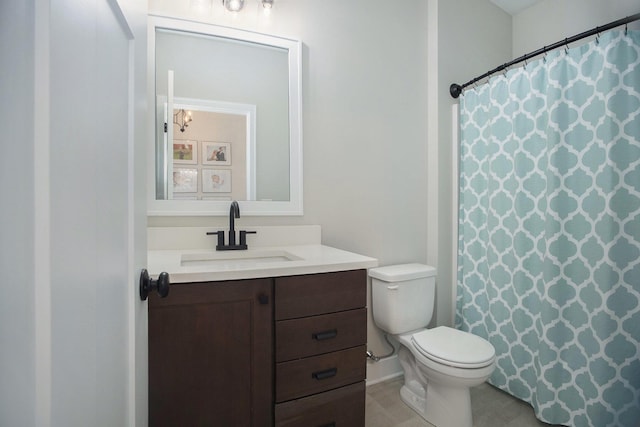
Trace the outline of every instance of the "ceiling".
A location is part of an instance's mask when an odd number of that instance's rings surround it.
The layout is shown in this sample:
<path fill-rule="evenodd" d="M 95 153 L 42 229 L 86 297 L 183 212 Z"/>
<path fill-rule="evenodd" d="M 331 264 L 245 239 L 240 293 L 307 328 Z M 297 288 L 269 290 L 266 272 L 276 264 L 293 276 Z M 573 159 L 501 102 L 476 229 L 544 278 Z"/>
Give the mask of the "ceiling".
<path fill-rule="evenodd" d="M 504 10 L 508 13 L 512 15 L 516 15 L 523 10 L 543 0 L 489 0 L 493 3 Z"/>

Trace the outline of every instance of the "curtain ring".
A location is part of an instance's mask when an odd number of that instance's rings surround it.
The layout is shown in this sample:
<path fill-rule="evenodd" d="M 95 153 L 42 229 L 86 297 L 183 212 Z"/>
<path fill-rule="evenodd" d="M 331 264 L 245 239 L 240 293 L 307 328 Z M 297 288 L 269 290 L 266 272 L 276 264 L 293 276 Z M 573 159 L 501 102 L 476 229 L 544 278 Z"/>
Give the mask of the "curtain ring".
<path fill-rule="evenodd" d="M 625 26 L 625 36 L 629 35 L 628 34 L 628 23 L 626 23 Z"/>
<path fill-rule="evenodd" d="M 568 40 L 569 39 L 565 38 L 565 54 L 568 54 L 569 47 L 568 44 Z"/>

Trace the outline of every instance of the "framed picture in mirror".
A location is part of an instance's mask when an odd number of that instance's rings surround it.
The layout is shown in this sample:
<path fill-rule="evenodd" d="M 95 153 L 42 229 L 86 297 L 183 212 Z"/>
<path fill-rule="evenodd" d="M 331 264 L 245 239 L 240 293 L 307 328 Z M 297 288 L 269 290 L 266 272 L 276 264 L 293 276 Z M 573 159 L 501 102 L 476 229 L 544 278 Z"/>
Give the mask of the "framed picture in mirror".
<path fill-rule="evenodd" d="M 198 169 L 182 168 L 175 168 L 173 171 L 173 193 L 194 193 L 198 191 Z"/>
<path fill-rule="evenodd" d="M 227 169 L 216 169 L 202 168 L 202 191 L 208 193 L 224 193 L 231 192 L 231 170 Z"/>
<path fill-rule="evenodd" d="M 173 140 L 173 162 L 177 164 L 198 164 L 198 145 L 197 141 L 181 140 Z"/>
<path fill-rule="evenodd" d="M 202 151 L 204 154 L 202 164 L 205 165 L 231 165 L 231 143 L 213 142 L 208 142 L 204 141 L 202 144 Z"/>

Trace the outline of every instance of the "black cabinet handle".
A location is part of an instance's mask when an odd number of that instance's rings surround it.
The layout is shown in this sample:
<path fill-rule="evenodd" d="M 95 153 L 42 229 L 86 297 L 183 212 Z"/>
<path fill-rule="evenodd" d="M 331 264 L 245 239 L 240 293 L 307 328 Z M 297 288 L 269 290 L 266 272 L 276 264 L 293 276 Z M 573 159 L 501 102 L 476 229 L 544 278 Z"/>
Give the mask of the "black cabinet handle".
<path fill-rule="evenodd" d="M 317 380 L 321 380 L 326 379 L 333 377 L 337 374 L 337 368 L 333 368 L 322 371 L 320 371 L 312 373 L 312 377 Z"/>
<path fill-rule="evenodd" d="M 337 335 L 337 329 L 333 329 L 329 330 L 315 333 L 312 334 L 312 338 L 318 341 L 320 341 L 335 338 Z"/>
<path fill-rule="evenodd" d="M 163 298 L 167 296 L 169 292 L 169 288 L 170 284 L 169 274 L 165 272 L 161 272 L 157 280 L 151 279 L 146 269 L 143 269 L 140 274 L 139 287 L 139 291 L 141 300 L 146 300 L 150 291 L 156 289 L 160 297 Z"/>
<path fill-rule="evenodd" d="M 262 294 L 258 296 L 258 300 L 261 305 L 267 305 L 269 302 L 269 296 L 267 295 Z"/>

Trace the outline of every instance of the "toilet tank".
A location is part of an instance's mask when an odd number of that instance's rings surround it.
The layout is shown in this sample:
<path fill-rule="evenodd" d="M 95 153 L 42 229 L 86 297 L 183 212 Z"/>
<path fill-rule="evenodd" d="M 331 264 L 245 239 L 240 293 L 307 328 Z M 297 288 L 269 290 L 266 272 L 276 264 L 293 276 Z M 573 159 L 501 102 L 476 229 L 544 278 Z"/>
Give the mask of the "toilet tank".
<path fill-rule="evenodd" d="M 372 280 L 372 313 L 374 321 L 378 327 L 390 334 L 400 334 L 426 327 L 431 320 L 435 302 L 435 284 L 436 268 L 421 264 L 402 264 L 369 269 L 369 275 Z"/>

